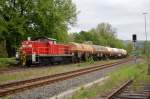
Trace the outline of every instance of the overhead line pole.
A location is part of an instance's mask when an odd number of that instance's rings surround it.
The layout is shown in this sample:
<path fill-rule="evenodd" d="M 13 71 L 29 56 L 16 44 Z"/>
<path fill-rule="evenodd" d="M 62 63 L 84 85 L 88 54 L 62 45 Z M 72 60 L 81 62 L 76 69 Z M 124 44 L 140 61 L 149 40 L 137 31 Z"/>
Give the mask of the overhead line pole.
<path fill-rule="evenodd" d="M 146 16 L 149 13 L 145 12 L 143 14 L 144 15 L 144 19 L 145 19 L 145 36 L 146 36 L 146 42 L 145 42 L 145 55 L 149 54 L 147 53 L 147 49 L 148 47 L 147 46 L 148 46 L 148 43 L 147 40 L 149 39 L 147 38 L 147 20 L 146 20 Z M 147 64 L 148 64 L 148 75 L 150 75 L 150 63 L 147 61 Z M 147 59 L 147 60 L 149 60 Z M 148 57 L 147 57 L 148 58 Z"/>
<path fill-rule="evenodd" d="M 149 13 L 145 12 L 142 14 L 144 15 L 145 27 L 145 42 L 144 53 L 147 54 L 147 48 L 146 50 L 147 46 L 147 19 L 146 15 Z"/>
<path fill-rule="evenodd" d="M 142 14 L 144 15 L 145 25 L 145 31 L 146 43 L 147 41 L 147 24 L 146 15 L 149 13 L 145 12 Z"/>

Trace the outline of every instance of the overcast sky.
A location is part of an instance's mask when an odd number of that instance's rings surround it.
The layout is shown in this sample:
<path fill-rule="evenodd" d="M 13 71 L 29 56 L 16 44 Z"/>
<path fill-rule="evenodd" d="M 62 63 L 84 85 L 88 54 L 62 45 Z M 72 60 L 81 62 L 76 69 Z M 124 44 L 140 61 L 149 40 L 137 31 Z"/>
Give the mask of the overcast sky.
<path fill-rule="evenodd" d="M 106 22 L 110 23 L 113 27 L 117 29 L 117 34 L 118 38 L 125 40 L 131 40 L 132 35 L 133 33 L 137 34 L 138 39 L 143 40 L 145 40 L 144 29 L 144 17 L 142 14 L 144 11 L 149 12 L 149 14 L 147 16 L 147 25 L 148 39 L 150 40 L 150 17 L 150 0 L 73 0 L 73 1 L 77 6 L 77 10 L 81 12 L 78 15 L 77 26 L 71 28 L 70 32 L 78 32 L 82 30 L 86 30 L 85 31 L 97 26 L 97 24 L 102 22 Z"/>

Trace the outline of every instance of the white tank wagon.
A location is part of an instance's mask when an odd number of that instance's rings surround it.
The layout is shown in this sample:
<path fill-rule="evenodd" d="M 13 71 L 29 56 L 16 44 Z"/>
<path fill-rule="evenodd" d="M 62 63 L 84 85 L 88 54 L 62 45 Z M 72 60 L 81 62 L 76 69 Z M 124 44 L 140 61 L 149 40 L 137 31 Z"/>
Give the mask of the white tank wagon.
<path fill-rule="evenodd" d="M 123 57 L 127 56 L 127 51 L 123 49 L 122 50 Z"/>
<path fill-rule="evenodd" d="M 97 57 L 98 59 L 101 58 L 99 59 L 106 58 L 121 58 L 126 56 L 127 55 L 127 51 L 123 49 L 115 48 L 108 47 L 97 45 L 91 45 L 93 48 L 93 56 L 96 60 Z"/>
<path fill-rule="evenodd" d="M 127 51 L 123 49 L 115 48 L 110 48 L 111 50 L 111 57 L 114 58 L 118 58 L 125 57 L 127 55 Z"/>
<path fill-rule="evenodd" d="M 74 57 L 75 56 L 76 59 L 81 60 L 85 60 L 86 58 L 93 57 L 95 61 L 96 60 L 110 58 L 121 58 L 127 55 L 127 54 L 126 50 L 122 49 L 108 47 L 97 45 L 92 45 L 80 43 L 71 42 L 68 44 L 70 47 L 71 55 L 72 53 Z"/>
<path fill-rule="evenodd" d="M 106 47 L 107 49 L 107 53 L 106 53 L 108 57 L 111 57 L 112 52 L 112 48 L 110 47 Z"/>
<path fill-rule="evenodd" d="M 103 58 L 108 57 L 108 56 L 110 52 L 109 53 L 109 48 L 105 47 L 106 46 L 95 45 L 91 45 L 93 48 L 93 56 L 96 60 L 96 58 L 100 59 Z"/>
<path fill-rule="evenodd" d="M 118 49 L 118 57 L 125 57 L 127 55 L 127 51 L 123 49 Z"/>
<path fill-rule="evenodd" d="M 118 57 L 122 57 L 123 55 L 123 50 L 122 49 L 118 49 Z"/>
<path fill-rule="evenodd" d="M 111 48 L 111 56 L 114 57 L 118 56 L 119 52 L 117 48 Z"/>

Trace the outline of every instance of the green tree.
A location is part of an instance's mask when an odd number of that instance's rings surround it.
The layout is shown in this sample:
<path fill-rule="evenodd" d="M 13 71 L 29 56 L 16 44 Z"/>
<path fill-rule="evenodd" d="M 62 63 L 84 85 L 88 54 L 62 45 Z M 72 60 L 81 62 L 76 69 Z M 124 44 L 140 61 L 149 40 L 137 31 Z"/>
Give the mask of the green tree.
<path fill-rule="evenodd" d="M 16 46 L 17 45 L 18 45 L 23 38 L 26 30 L 25 30 L 27 26 L 26 24 L 27 20 L 27 15 L 30 10 L 30 9 L 32 5 L 32 4 L 31 0 L 26 0 L 28 1 L 22 0 L 1 0 L 0 3 L 0 14 L 1 12 L 0 17 L 0 39 L 6 41 L 6 49 L 9 57 L 13 56 L 15 52 Z"/>
<path fill-rule="evenodd" d="M 116 38 L 115 31 L 117 30 L 113 28 L 110 24 L 106 23 L 100 23 L 102 24 L 98 24 L 97 27 L 92 29 L 88 31 L 82 31 L 78 33 L 75 33 L 74 36 L 74 41 L 77 42 L 82 43 L 86 41 L 91 41 L 94 43 L 92 44 L 107 46 L 119 48 L 125 48 L 124 44 L 122 43 L 124 42 Z"/>
<path fill-rule="evenodd" d="M 132 54 L 131 53 L 133 50 L 133 46 L 132 42 L 129 42 L 127 45 L 126 49 L 127 49 L 128 54 Z"/>
<path fill-rule="evenodd" d="M 39 0 L 36 5 L 37 6 L 34 14 L 35 14 L 32 19 L 33 19 L 34 26 L 33 31 L 35 31 L 41 35 L 42 35 L 54 38 L 61 42 L 68 41 L 68 35 L 67 33 L 69 24 L 70 25 L 74 25 L 76 21 L 76 17 L 77 13 L 76 11 L 76 7 L 72 2 L 72 0 Z"/>
<path fill-rule="evenodd" d="M 92 41 L 93 37 L 93 34 L 89 33 L 91 32 L 82 31 L 78 33 L 74 33 L 73 35 L 75 36 L 74 39 L 75 42 L 82 43 L 86 41 Z"/>
<path fill-rule="evenodd" d="M 77 11 L 76 13 L 76 8 L 75 4 L 73 4 L 72 0 L 1 0 L 0 3 L 0 39 L 6 41 L 6 47 L 9 58 L 10 57 L 14 55 L 16 47 L 20 44 L 20 42 L 26 38 L 28 36 L 34 37 L 41 36 L 45 36 L 52 37 L 58 40 L 58 41 L 62 41 L 67 42 L 68 40 L 68 33 L 67 35 L 68 26 L 73 25 L 74 25 L 76 21 L 76 17 Z"/>

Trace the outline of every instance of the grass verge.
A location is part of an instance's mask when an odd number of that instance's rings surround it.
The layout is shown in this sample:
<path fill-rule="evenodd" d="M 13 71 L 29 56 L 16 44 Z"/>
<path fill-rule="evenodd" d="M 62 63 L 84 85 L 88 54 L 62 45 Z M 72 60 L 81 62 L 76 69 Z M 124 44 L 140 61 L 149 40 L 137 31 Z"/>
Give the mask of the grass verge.
<path fill-rule="evenodd" d="M 16 62 L 15 58 L 0 58 L 0 69 L 7 68 L 12 65 L 16 63 Z"/>
<path fill-rule="evenodd" d="M 120 86 L 121 83 L 123 83 L 129 79 L 134 78 L 132 77 L 136 77 L 135 82 L 136 82 L 135 84 L 142 81 L 146 82 L 150 82 L 150 76 L 148 75 L 147 74 L 147 66 L 144 64 L 140 64 L 136 65 L 132 65 L 134 66 L 128 65 L 121 67 L 115 71 L 114 71 L 108 75 L 111 78 L 107 80 L 104 84 L 100 86 L 96 85 L 89 89 L 83 89 L 83 88 L 74 95 L 73 95 L 71 99 L 95 99 L 97 97 L 105 95 L 111 92 L 114 87 Z"/>

